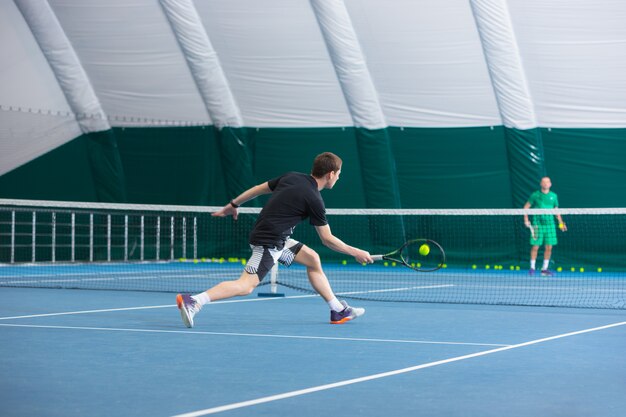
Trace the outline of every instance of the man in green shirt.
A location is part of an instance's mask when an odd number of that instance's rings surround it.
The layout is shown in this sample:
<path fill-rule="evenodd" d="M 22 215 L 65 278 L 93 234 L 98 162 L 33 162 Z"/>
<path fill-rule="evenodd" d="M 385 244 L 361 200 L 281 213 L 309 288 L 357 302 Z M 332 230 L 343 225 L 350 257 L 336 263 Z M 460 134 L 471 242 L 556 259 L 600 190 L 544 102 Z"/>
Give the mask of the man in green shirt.
<path fill-rule="evenodd" d="M 529 275 L 535 275 L 536 260 L 539 248 L 542 244 L 544 247 L 544 258 L 541 273 L 542 276 L 554 276 L 553 272 L 549 270 L 549 264 L 553 246 L 557 244 L 556 226 L 554 220 L 554 216 L 558 221 L 558 227 L 564 232 L 567 228 L 559 213 L 554 215 L 546 214 L 534 215 L 531 223 L 527 214 L 523 214 L 526 227 L 530 228 L 531 232 L 530 242 L 531 246 L 530 257 L 530 266 Z M 558 208 L 558 198 L 556 194 L 550 190 L 552 184 L 549 177 L 543 177 L 540 182 L 540 189 L 532 193 L 524 206 L 524 209 L 534 208 L 539 209 L 553 209 Z"/>

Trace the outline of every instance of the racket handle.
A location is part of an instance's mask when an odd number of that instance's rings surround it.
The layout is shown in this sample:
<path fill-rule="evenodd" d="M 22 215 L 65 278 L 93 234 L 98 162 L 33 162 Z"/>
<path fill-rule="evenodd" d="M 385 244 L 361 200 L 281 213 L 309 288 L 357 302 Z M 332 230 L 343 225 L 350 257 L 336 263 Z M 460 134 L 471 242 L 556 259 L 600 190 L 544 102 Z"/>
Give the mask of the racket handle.
<path fill-rule="evenodd" d="M 384 259 L 384 255 L 371 255 L 371 257 L 373 260 L 374 261 L 380 261 Z"/>

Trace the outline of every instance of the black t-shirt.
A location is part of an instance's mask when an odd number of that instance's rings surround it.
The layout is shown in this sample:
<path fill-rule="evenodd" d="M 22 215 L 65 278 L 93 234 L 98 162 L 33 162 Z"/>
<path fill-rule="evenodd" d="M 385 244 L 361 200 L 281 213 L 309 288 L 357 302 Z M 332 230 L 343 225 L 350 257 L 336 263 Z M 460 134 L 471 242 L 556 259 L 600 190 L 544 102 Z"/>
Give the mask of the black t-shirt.
<path fill-rule="evenodd" d="M 325 206 L 315 179 L 309 175 L 295 172 L 290 172 L 268 181 L 269 188 L 273 191 L 269 200 L 262 210 L 250 235 L 249 242 L 254 245 L 267 246 L 273 246 L 279 249 L 283 248 L 286 240 L 290 237 L 296 225 L 309 216 L 311 225 L 322 226 L 328 224 L 325 212 Z"/>

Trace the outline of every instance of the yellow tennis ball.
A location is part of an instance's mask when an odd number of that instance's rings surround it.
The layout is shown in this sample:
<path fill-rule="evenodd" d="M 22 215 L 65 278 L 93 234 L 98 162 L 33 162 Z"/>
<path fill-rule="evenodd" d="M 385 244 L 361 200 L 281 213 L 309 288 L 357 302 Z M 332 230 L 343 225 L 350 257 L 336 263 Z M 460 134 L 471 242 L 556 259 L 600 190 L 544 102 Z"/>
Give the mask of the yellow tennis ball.
<path fill-rule="evenodd" d="M 343 260 L 342 263 L 342 265 L 347 265 L 347 261 L 345 260 Z"/>
<path fill-rule="evenodd" d="M 562 272 L 563 268 L 562 267 L 558 267 L 557 270 L 557 272 Z"/>
<path fill-rule="evenodd" d="M 472 265 L 472 269 L 477 269 L 477 265 Z"/>
<path fill-rule="evenodd" d="M 423 256 L 427 256 L 428 255 L 430 251 L 430 247 L 426 244 L 422 244 L 419 249 L 419 253 Z"/>
<path fill-rule="evenodd" d="M 581 267 L 580 270 L 581 273 L 584 272 L 584 268 Z"/>
<path fill-rule="evenodd" d="M 598 272 L 602 272 L 602 268 L 598 268 L 597 271 Z"/>

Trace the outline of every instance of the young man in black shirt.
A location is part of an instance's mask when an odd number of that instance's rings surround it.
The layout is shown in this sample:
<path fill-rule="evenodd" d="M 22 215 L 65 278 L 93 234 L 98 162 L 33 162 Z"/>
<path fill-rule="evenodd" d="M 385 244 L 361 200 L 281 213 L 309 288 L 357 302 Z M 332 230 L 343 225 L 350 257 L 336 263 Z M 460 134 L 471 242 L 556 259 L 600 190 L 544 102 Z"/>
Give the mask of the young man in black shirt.
<path fill-rule="evenodd" d="M 237 208 L 246 202 L 261 195 L 271 193 L 271 197 L 261 212 L 250 235 L 249 242 L 252 249 L 252 254 L 239 280 L 221 282 L 205 292 L 193 296 L 186 294 L 177 294 L 177 303 L 184 324 L 188 327 L 193 327 L 193 318 L 205 303 L 222 299 L 250 294 L 277 262 L 288 266 L 294 261 L 307 267 L 307 276 L 312 286 L 328 304 L 331 310 L 331 324 L 341 324 L 364 314 L 365 310 L 361 308 L 350 307 L 345 301 L 339 301 L 335 296 L 327 278 L 323 271 L 319 255 L 309 247 L 290 238 L 296 225 L 307 218 L 315 228 L 323 244 L 332 250 L 353 256 L 358 263 L 373 263 L 372 258 L 368 252 L 346 244 L 333 235 L 325 215 L 325 207 L 320 191 L 324 189 L 332 189 L 341 174 L 342 159 L 328 151 L 315 157 L 310 175 L 294 172 L 290 172 L 249 189 L 231 201 L 212 216 L 224 217 L 231 215 L 236 221 L 238 214 Z"/>

